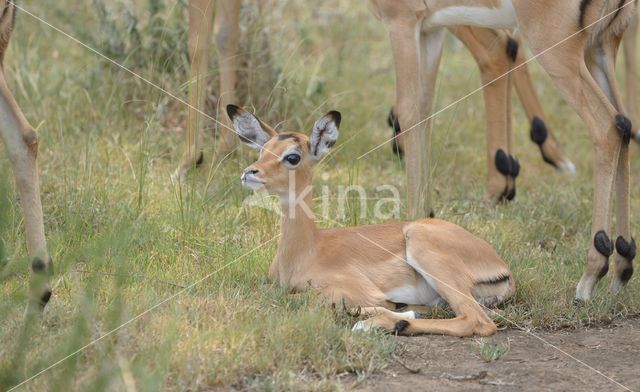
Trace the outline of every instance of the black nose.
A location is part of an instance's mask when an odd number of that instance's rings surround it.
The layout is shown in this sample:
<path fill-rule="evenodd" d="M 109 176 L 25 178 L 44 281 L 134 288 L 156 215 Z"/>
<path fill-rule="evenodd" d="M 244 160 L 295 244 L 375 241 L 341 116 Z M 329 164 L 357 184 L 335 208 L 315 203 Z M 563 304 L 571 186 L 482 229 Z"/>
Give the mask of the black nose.
<path fill-rule="evenodd" d="M 247 168 L 249 169 L 245 169 L 244 173 L 247 174 L 255 174 L 259 173 L 259 170 L 254 168 Z"/>

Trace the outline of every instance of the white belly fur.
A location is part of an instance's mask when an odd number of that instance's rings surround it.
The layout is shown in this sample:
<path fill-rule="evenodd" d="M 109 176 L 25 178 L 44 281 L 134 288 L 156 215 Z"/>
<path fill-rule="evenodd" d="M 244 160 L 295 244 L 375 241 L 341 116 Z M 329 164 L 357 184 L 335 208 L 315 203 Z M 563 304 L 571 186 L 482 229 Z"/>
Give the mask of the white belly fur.
<path fill-rule="evenodd" d="M 511 0 L 502 0 L 500 8 L 471 7 L 455 6 L 442 9 L 434 13 L 425 23 L 425 29 L 436 27 L 457 26 L 464 25 L 484 27 L 498 29 L 510 29 L 516 27 L 517 21 L 514 8 Z"/>
<path fill-rule="evenodd" d="M 443 304 L 444 302 L 440 296 L 424 279 L 420 279 L 417 286 L 409 285 L 405 285 L 394 289 L 387 293 L 386 294 L 387 300 L 395 303 L 399 303 L 411 305 L 420 305 L 434 307 Z"/>
<path fill-rule="evenodd" d="M 387 293 L 386 294 L 389 301 L 397 303 L 402 303 L 412 305 L 420 305 L 433 307 L 445 305 L 446 303 L 433 287 L 433 283 L 430 275 L 426 274 L 414 258 L 407 252 L 407 263 L 419 273 L 422 278 L 418 282 L 417 286 L 409 285 L 405 285 L 394 289 Z"/>

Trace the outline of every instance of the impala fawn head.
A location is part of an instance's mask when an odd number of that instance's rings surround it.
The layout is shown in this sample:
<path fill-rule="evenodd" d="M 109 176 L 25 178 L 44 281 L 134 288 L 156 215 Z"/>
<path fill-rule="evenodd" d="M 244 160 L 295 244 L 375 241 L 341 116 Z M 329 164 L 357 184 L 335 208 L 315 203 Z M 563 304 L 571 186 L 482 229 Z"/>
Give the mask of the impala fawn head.
<path fill-rule="evenodd" d="M 284 204 L 308 191 L 312 178 L 312 167 L 328 153 L 338 138 L 341 115 L 336 111 L 331 111 L 316 121 L 309 136 L 298 132 L 277 133 L 274 129 L 249 112 L 234 105 L 227 105 L 227 113 L 240 137 L 241 141 L 249 147 L 260 150 L 259 159 L 244 170 L 241 176 L 243 187 L 254 190 L 263 189 L 279 194 Z"/>

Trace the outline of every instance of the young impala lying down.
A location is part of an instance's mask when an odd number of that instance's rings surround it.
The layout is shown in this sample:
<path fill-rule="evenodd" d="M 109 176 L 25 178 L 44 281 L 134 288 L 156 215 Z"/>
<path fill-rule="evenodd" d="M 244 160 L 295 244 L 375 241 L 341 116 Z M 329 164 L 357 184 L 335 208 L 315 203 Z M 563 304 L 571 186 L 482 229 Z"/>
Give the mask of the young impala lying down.
<path fill-rule="evenodd" d="M 339 112 L 331 111 L 316 122 L 309 138 L 303 133 L 278 133 L 250 113 L 234 105 L 228 105 L 227 112 L 242 141 L 251 147 L 260 149 L 260 158 L 244 170 L 241 179 L 244 187 L 256 190 L 264 188 L 279 195 L 283 206 L 282 235 L 275 258 L 270 268 L 270 277 L 281 285 L 298 292 L 310 289 L 334 304 L 345 302 L 354 306 L 362 306 L 363 313 L 372 317 L 355 325 L 354 330 L 376 327 L 402 334 L 433 333 L 460 336 L 495 334 L 496 326 L 480 306 L 496 306 L 511 296 L 516 288 L 510 269 L 489 244 L 454 224 L 435 219 L 345 228 L 316 229 L 312 212 L 312 168 L 328 152 L 337 140 L 341 116 Z M 416 311 L 447 304 L 456 314 L 455 318 L 446 320 L 416 319 Z M 401 308 L 410 309 L 401 313 L 391 311 Z"/>

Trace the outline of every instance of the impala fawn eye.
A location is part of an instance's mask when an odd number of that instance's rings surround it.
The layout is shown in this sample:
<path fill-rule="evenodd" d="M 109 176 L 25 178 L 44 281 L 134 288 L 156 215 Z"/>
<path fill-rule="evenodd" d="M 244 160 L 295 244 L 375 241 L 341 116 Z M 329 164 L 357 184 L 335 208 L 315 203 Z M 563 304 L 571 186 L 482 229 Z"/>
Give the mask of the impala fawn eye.
<path fill-rule="evenodd" d="M 288 154 L 288 155 L 284 157 L 284 161 L 293 166 L 297 165 L 300 162 L 301 158 L 299 154 L 294 154 L 296 153 L 292 154 Z"/>

